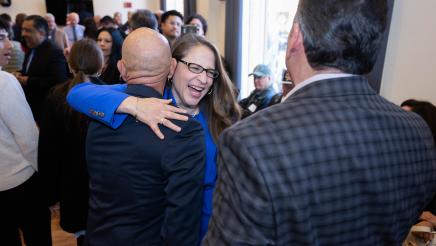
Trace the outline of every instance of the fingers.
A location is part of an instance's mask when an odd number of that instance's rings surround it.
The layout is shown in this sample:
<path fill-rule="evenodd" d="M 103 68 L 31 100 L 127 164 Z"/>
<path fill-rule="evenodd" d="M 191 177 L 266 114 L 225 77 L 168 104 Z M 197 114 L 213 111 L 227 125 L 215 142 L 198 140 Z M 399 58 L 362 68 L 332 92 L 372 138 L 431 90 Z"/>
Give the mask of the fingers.
<path fill-rule="evenodd" d="M 166 108 L 166 110 L 177 113 L 186 113 L 188 112 L 184 109 L 176 107 L 171 105 L 167 105 Z"/>
<path fill-rule="evenodd" d="M 164 118 L 168 119 L 172 119 L 177 120 L 186 121 L 188 120 L 188 116 L 179 114 L 178 113 L 168 112 L 166 113 Z"/>
<path fill-rule="evenodd" d="M 181 128 L 170 121 L 165 119 L 163 122 L 163 125 L 176 132 L 180 132 L 181 130 Z"/>
<path fill-rule="evenodd" d="M 160 130 L 157 124 L 154 124 L 149 127 L 152 129 L 152 130 L 156 135 L 159 139 L 163 140 L 164 138 L 164 136 Z"/>

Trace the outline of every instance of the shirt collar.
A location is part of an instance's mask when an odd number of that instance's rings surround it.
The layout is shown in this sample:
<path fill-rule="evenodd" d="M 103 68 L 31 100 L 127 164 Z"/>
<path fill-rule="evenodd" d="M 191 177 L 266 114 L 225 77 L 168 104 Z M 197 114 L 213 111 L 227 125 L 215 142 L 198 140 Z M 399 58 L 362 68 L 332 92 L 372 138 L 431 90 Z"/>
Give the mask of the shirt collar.
<path fill-rule="evenodd" d="M 281 102 L 285 101 L 288 98 L 296 92 L 302 88 L 308 85 L 317 81 L 335 78 L 349 77 L 354 75 L 353 74 L 341 73 L 325 73 L 323 74 L 318 74 L 310 77 L 302 82 L 298 84 L 282 98 Z"/>

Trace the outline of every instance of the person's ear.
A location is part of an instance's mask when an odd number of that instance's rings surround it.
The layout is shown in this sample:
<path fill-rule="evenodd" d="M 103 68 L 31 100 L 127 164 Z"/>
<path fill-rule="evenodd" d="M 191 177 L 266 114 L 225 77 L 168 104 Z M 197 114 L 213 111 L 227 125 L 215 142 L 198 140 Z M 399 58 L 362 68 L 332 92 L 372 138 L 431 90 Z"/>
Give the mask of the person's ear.
<path fill-rule="evenodd" d="M 117 67 L 123 80 L 127 82 L 127 72 L 124 61 L 123 60 L 119 60 L 117 63 Z"/>
<path fill-rule="evenodd" d="M 171 79 L 174 75 L 177 64 L 177 60 L 175 58 L 171 58 L 170 65 L 170 70 L 168 75 L 168 79 Z"/>
<path fill-rule="evenodd" d="M 300 23 L 295 22 L 290 32 L 288 39 L 287 51 L 286 53 L 287 57 L 289 57 L 294 53 L 302 48 L 303 48 L 303 38 L 299 24 Z"/>

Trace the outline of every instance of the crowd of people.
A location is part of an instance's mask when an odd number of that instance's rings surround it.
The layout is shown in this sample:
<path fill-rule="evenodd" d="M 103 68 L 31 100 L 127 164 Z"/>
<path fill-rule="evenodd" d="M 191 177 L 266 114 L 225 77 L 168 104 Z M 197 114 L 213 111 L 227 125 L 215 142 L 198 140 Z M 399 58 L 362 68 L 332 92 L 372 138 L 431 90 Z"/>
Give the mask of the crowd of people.
<path fill-rule="evenodd" d="M 400 107 L 379 96 L 369 85 L 364 75 L 372 70 L 387 21 L 387 1 L 316 1 L 300 0 L 295 19 L 290 27 L 281 94 L 272 88 L 273 76 L 269 67 L 260 63 L 252 72 L 255 89 L 247 98 L 238 101 L 238 91 L 232 82 L 224 60 L 216 46 L 205 37 L 208 27 L 206 19 L 198 13 L 187 18 L 175 10 L 158 13 L 139 9 L 123 24 L 119 13 L 101 18 L 95 16 L 82 21 L 77 13 L 68 13 L 66 27 L 58 27 L 54 16 L 48 12 L 45 16 L 18 14 L 14 24 L 7 14 L 0 15 L 0 82 L 0 226 L 2 245 L 21 245 L 21 234 L 26 245 L 51 245 L 50 207 L 59 204 L 61 229 L 75 235 L 79 245 L 400 245 L 412 235 L 426 243 L 433 239 L 432 231 L 436 226 L 435 194 L 436 190 L 436 107 L 427 101 L 407 100 Z M 413 225 L 428 227 L 428 231 L 409 232 Z M 194 33 L 181 33 L 184 24 L 194 28 Z"/>

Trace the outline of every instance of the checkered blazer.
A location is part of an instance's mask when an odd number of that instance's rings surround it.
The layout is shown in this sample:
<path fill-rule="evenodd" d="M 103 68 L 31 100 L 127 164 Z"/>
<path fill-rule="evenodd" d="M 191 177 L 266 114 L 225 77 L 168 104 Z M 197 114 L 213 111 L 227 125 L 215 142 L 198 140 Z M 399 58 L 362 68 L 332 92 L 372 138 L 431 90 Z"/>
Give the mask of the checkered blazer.
<path fill-rule="evenodd" d="M 204 245 L 395 245 L 400 245 L 418 216 L 435 192 L 436 182 L 436 153 L 431 133 L 425 122 L 416 114 L 407 112 L 376 94 L 369 86 L 365 77 L 353 76 L 314 82 L 298 91 L 284 102 L 264 110 L 236 124 L 223 133 L 219 143 L 218 178 L 214 201 L 214 209 L 207 236 L 203 241 Z"/>

